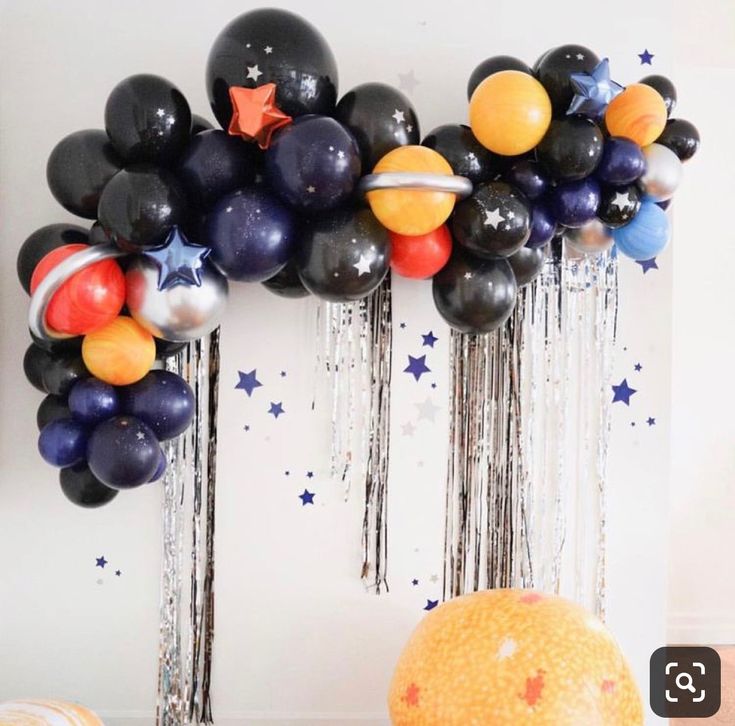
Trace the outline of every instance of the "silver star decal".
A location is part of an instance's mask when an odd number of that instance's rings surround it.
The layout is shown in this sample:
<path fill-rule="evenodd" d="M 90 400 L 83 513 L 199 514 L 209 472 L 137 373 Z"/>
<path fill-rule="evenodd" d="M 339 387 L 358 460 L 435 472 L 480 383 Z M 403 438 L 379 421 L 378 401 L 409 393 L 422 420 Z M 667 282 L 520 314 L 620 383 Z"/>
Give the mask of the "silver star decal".
<path fill-rule="evenodd" d="M 270 54 L 273 52 L 273 48 L 271 46 L 267 46 L 264 48 L 264 52 L 269 55 Z"/>
<path fill-rule="evenodd" d="M 407 124 L 406 127 L 407 132 L 409 132 L 409 133 L 413 131 L 413 127 L 411 124 Z"/>
<path fill-rule="evenodd" d="M 316 192 L 316 188 L 312 185 L 309 185 L 307 188 L 307 192 L 310 194 L 312 194 Z"/>
<path fill-rule="evenodd" d="M 352 265 L 358 272 L 358 277 L 360 277 L 364 274 L 368 274 L 371 272 L 371 268 L 369 260 L 365 256 L 361 254 L 358 262 Z"/>
<path fill-rule="evenodd" d="M 507 217 L 508 220 L 513 220 L 515 217 L 515 215 L 513 211 L 509 211 Z"/>
<path fill-rule="evenodd" d="M 405 73 L 398 73 L 399 83 L 399 88 L 411 94 L 420 82 L 416 78 L 413 70 L 412 69 Z"/>
<path fill-rule="evenodd" d="M 506 221 L 506 218 L 500 214 L 499 208 L 493 209 L 495 210 L 485 212 L 485 216 L 484 225 L 486 226 L 490 225 L 496 230 L 498 225 L 501 221 Z"/>
<path fill-rule="evenodd" d="M 259 69 L 257 64 L 253 66 L 247 66 L 247 74 L 246 79 L 252 79 L 257 83 L 258 79 L 263 73 Z"/>
<path fill-rule="evenodd" d="M 136 439 L 140 441 L 145 439 L 145 435 L 144 432 L 140 431 L 136 433 Z"/>
<path fill-rule="evenodd" d="M 160 118 L 162 118 L 165 114 L 165 110 L 161 108 L 158 108 L 156 112 L 156 115 Z"/>
<path fill-rule="evenodd" d="M 431 399 L 429 396 L 423 402 L 414 404 L 418 411 L 418 416 L 419 420 L 425 419 L 434 422 L 437 413 L 440 409 Z"/>
<path fill-rule="evenodd" d="M 402 434 L 405 436 L 413 436 L 414 432 L 415 432 L 415 428 L 414 424 L 409 421 L 401 426 L 402 430 Z"/>
<path fill-rule="evenodd" d="M 345 157 L 345 152 L 341 150 L 340 149 L 337 153 L 338 158 L 340 159 L 344 159 Z"/>
<path fill-rule="evenodd" d="M 577 60 L 584 60 L 584 54 L 580 53 L 579 52 L 576 56 Z"/>
<path fill-rule="evenodd" d="M 464 275 L 464 279 L 467 280 L 468 280 L 472 279 L 473 275 L 471 272 L 466 272 Z"/>
<path fill-rule="evenodd" d="M 401 123 L 405 122 L 405 116 L 404 112 L 397 109 L 396 109 L 394 115 L 393 113 L 392 117 L 396 122 L 397 123 Z"/>
<path fill-rule="evenodd" d="M 611 203 L 612 206 L 615 206 L 622 210 L 622 209 L 630 204 L 630 200 L 628 192 L 624 194 L 620 192 L 616 192 L 615 198 Z"/>

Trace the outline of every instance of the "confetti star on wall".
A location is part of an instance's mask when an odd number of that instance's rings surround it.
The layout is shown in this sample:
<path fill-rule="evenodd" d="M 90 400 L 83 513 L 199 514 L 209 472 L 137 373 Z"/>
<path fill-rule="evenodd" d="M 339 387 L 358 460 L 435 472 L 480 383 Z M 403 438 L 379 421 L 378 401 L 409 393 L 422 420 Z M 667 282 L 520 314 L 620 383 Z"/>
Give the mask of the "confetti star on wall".
<path fill-rule="evenodd" d="M 104 556 L 103 556 L 96 558 L 96 567 L 104 568 L 108 563 Z"/>
<path fill-rule="evenodd" d="M 315 493 L 310 492 L 305 488 L 303 493 L 298 496 L 302 501 L 302 506 L 309 504 L 314 504 Z"/>
<path fill-rule="evenodd" d="M 434 337 L 433 331 L 430 331 L 426 334 L 422 334 L 423 346 L 433 348 L 435 343 L 439 340 L 435 335 Z"/>
<path fill-rule="evenodd" d="M 612 403 L 620 401 L 629 406 L 631 396 L 637 392 L 636 389 L 632 389 L 627 383 L 627 379 L 623 379 L 621 383 L 617 385 L 611 385 L 614 393 Z"/>
<path fill-rule="evenodd" d="M 427 603 L 422 610 L 429 611 L 433 609 L 438 606 L 439 601 L 437 600 L 433 600 L 427 599 Z"/>
<path fill-rule="evenodd" d="M 412 580 L 412 584 L 413 586 L 417 586 L 419 584 L 419 580 L 415 578 Z"/>
<path fill-rule="evenodd" d="M 268 413 L 273 415 L 277 419 L 281 415 L 285 413 L 285 410 L 283 409 L 282 402 L 271 402 L 269 407 Z"/>
<path fill-rule="evenodd" d="M 636 372 L 640 372 L 642 370 L 642 366 L 640 363 L 636 363 L 634 367 L 634 369 Z"/>
<path fill-rule="evenodd" d="M 417 407 L 419 420 L 424 419 L 434 422 L 437 412 L 440 410 L 428 396 L 423 402 L 414 405 Z"/>
<path fill-rule="evenodd" d="M 651 417 L 649 417 L 646 422 L 649 426 L 649 427 L 655 425 L 656 423 L 656 422 L 655 418 Z"/>
<path fill-rule="evenodd" d="M 400 328 L 403 329 L 407 328 L 406 327 L 406 323 L 405 322 L 401 322 L 400 324 Z"/>
<path fill-rule="evenodd" d="M 652 60 L 655 55 L 651 53 L 645 48 L 644 51 L 638 55 L 641 65 L 645 64 L 652 65 Z"/>
<path fill-rule="evenodd" d="M 245 391 L 250 398 L 255 388 L 263 386 L 261 382 L 257 380 L 256 373 L 256 368 L 247 373 L 238 370 L 239 380 L 234 389 L 241 389 Z"/>
<path fill-rule="evenodd" d="M 311 479 L 312 478 L 314 477 L 314 473 L 311 471 L 307 471 L 306 476 L 306 477 Z"/>
<path fill-rule="evenodd" d="M 120 577 L 122 573 L 119 569 L 115 571 L 115 576 Z"/>
<path fill-rule="evenodd" d="M 399 83 L 399 88 L 409 94 L 412 94 L 416 87 L 420 82 L 415 76 L 413 68 L 406 73 L 398 73 Z"/>
<path fill-rule="evenodd" d="M 408 366 L 403 371 L 413 375 L 416 381 L 419 381 L 421 377 L 424 373 L 430 372 L 430 369 L 426 365 L 426 355 L 415 357 L 408 355 L 409 362 Z"/>
<path fill-rule="evenodd" d="M 640 265 L 644 274 L 646 274 L 648 270 L 655 269 L 659 269 L 655 257 L 648 260 L 636 261 L 636 263 Z"/>
<path fill-rule="evenodd" d="M 409 421 L 401 425 L 402 433 L 405 436 L 413 436 L 415 431 L 415 425 Z"/>

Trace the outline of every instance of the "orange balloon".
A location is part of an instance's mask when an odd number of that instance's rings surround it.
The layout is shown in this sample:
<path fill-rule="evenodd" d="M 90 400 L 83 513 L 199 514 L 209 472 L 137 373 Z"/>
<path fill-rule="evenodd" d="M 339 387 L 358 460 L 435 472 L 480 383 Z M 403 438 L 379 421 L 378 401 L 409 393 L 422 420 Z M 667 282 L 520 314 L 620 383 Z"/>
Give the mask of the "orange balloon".
<path fill-rule="evenodd" d="M 398 274 L 405 277 L 416 279 L 426 279 L 431 277 L 444 267 L 450 257 L 452 249 L 452 237 L 446 224 L 424 235 L 414 236 L 402 235 L 390 232 L 391 248 L 390 266 Z"/>
<path fill-rule="evenodd" d="M 101 329 L 85 336 L 82 345 L 82 357 L 85 365 L 92 375 L 112 385 L 129 385 L 142 379 L 150 370 L 155 360 L 156 350 L 153 336 L 130 317 L 120 316 Z"/>
<path fill-rule="evenodd" d="M 552 118 L 552 106 L 548 94 L 539 81 L 529 74 L 513 70 L 507 70 L 492 74 L 479 84 L 471 97 L 469 109 L 470 123 L 473 133 L 481 144 L 497 154 L 511 156 L 528 152 L 538 144 L 546 133 Z"/>
<path fill-rule="evenodd" d="M 428 190 L 387 189 L 368 192 L 367 198 L 373 212 L 382 225 L 394 232 L 406 235 L 420 235 L 428 233 L 443 224 L 452 212 L 457 196 L 452 193 Z M 396 148 L 381 158 L 372 172 L 376 174 L 384 172 L 421 172 L 445 175 L 454 175 L 451 166 L 440 154 L 424 146 L 410 145 Z"/>
<path fill-rule="evenodd" d="M 98 716 L 88 709 L 78 704 L 51 700 L 35 700 L 29 699 L 20 701 L 9 701 L 0 703 L 0 723 L 4 726 L 47 726 L 51 724 L 58 726 L 104 726 L 103 722 Z"/>
<path fill-rule="evenodd" d="M 498 589 L 458 597 L 431 611 L 419 624 L 402 652 L 390 687 L 389 708 L 394 726 L 466 726 L 470 724 L 493 726 L 517 726 L 528 723 L 537 726 L 642 726 L 643 716 L 640 697 L 628 667 L 614 639 L 598 619 L 579 606 L 558 596 L 541 594 L 530 590 Z"/>
<path fill-rule="evenodd" d="M 610 102 L 606 110 L 604 119 L 607 129 L 611 136 L 621 136 L 629 139 L 642 146 L 646 146 L 654 142 L 660 135 L 666 126 L 667 116 L 666 106 L 663 97 L 653 88 L 644 84 L 637 83 L 627 87 Z"/>

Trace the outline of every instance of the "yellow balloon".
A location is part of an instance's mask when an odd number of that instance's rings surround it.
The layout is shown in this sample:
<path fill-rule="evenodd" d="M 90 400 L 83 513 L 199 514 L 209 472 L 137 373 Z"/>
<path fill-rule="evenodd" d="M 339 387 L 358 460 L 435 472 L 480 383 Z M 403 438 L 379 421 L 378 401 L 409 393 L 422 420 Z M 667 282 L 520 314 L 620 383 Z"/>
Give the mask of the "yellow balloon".
<path fill-rule="evenodd" d="M 628 86 L 609 103 L 605 113 L 605 124 L 611 136 L 621 136 L 629 139 L 642 146 L 646 146 L 654 142 L 660 135 L 666 126 L 667 116 L 666 106 L 663 98 L 656 90 L 647 85 L 638 83 Z"/>
<path fill-rule="evenodd" d="M 155 360 L 156 350 L 153 336 L 130 317 L 120 316 L 106 326 L 85 336 L 82 345 L 82 359 L 92 375 L 112 385 L 129 385 L 143 378 L 150 370 Z"/>
<path fill-rule="evenodd" d="M 539 143 L 548 129 L 552 116 L 552 105 L 546 90 L 534 77 L 520 71 L 508 70 L 492 74 L 479 84 L 471 97 L 469 109 L 470 123 L 473 133 L 481 144 L 497 154 L 511 156 L 521 154 L 531 150 Z"/>
<path fill-rule="evenodd" d="M 389 708 L 393 725 L 399 726 L 517 726 L 524 724 L 543 726 L 643 726 L 643 715 L 639 693 L 620 649 L 600 621 L 581 607 L 558 596 L 517 589 L 497 589 L 456 598 L 431 611 L 418 625 L 400 656 L 390 687 Z"/>
<path fill-rule="evenodd" d="M 368 192 L 367 198 L 373 212 L 382 225 L 395 233 L 413 236 L 423 235 L 440 227 L 452 213 L 457 196 L 452 193 L 428 190 L 387 189 Z M 410 145 L 396 148 L 381 158 L 372 173 L 393 172 L 421 172 L 445 175 L 453 175 L 453 170 L 447 161 L 436 151 L 422 146 Z"/>

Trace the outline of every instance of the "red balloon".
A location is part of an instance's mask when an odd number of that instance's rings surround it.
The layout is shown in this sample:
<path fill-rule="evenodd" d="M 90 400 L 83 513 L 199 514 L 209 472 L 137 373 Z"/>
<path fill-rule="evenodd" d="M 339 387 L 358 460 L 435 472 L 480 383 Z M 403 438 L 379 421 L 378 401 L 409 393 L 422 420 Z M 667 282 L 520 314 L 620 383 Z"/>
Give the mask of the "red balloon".
<path fill-rule="evenodd" d="M 426 234 L 417 236 L 402 235 L 390 232 L 391 246 L 391 267 L 397 273 L 408 278 L 421 279 L 430 278 L 445 266 L 450 256 L 452 248 L 452 238 L 447 226 L 443 225 Z"/>
<path fill-rule="evenodd" d="M 124 304 L 126 292 L 124 273 L 115 260 L 102 260 L 76 273 L 64 282 L 51 299 L 46 311 L 46 324 L 57 332 L 72 335 L 84 335 L 102 328 L 118 316 Z M 36 288 L 51 270 L 70 256 L 89 247 L 83 244 L 68 244 L 57 248 L 45 255 L 34 269 L 31 280 L 31 293 L 35 292 Z"/>

